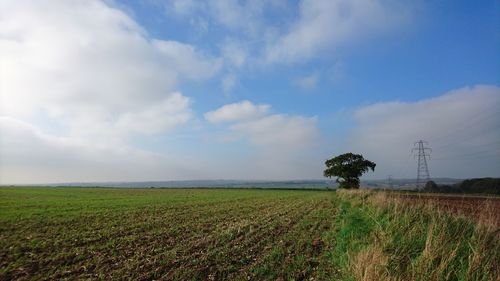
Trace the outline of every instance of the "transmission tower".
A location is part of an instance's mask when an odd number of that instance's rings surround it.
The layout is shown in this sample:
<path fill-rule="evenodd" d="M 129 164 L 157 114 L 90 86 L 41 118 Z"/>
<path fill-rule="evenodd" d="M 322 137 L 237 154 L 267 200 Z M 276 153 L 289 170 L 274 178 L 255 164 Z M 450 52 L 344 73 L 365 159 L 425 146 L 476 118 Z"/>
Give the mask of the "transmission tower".
<path fill-rule="evenodd" d="M 393 189 L 392 176 L 393 175 L 388 175 L 387 178 L 387 186 L 390 187 L 388 188 L 392 190 Z"/>
<path fill-rule="evenodd" d="M 414 154 L 414 158 L 418 158 L 417 177 L 417 188 L 423 188 L 426 182 L 430 180 L 430 176 L 427 161 L 427 157 L 431 158 L 430 157 L 430 153 L 432 152 L 431 148 L 425 146 L 429 143 L 423 140 L 418 140 L 420 141 L 415 142 L 412 152 L 417 152 L 417 154 Z"/>

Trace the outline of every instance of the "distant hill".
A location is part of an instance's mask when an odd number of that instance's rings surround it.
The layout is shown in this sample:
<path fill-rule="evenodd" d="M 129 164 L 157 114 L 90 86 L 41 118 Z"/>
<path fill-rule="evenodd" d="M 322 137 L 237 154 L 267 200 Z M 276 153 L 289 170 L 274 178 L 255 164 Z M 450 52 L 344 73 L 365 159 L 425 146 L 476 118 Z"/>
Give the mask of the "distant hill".
<path fill-rule="evenodd" d="M 77 182 L 65 183 L 43 184 L 43 186 L 66 186 L 99 187 L 137 188 L 218 188 L 265 188 L 288 189 L 320 189 L 333 188 L 337 185 L 334 180 L 301 180 L 279 181 L 268 181 L 234 180 L 183 180 L 181 181 L 155 181 L 133 182 Z"/>
<path fill-rule="evenodd" d="M 152 181 L 130 182 L 77 182 L 59 183 L 39 184 L 29 186 L 63 186 L 102 187 L 133 188 L 214 188 L 218 187 L 225 188 L 264 188 L 287 189 L 333 189 L 338 185 L 334 180 L 325 179 L 323 180 L 288 180 L 284 181 L 278 180 L 193 180 L 167 181 Z M 415 179 L 392 179 L 392 186 L 396 189 L 411 189 L 415 188 Z M 378 180 L 361 180 L 361 186 L 371 188 L 384 188 L 388 187 L 388 181 L 384 179 Z M 451 185 L 462 182 L 462 179 L 444 178 L 437 178 L 433 179 L 437 184 L 444 185 Z"/>
<path fill-rule="evenodd" d="M 391 183 L 389 183 L 387 179 L 371 180 L 365 180 L 361 182 L 362 186 L 374 188 L 387 188 L 391 184 L 394 189 L 412 189 L 416 188 L 416 179 L 399 179 L 391 179 Z M 453 185 L 464 181 L 464 179 L 446 178 L 431 178 L 435 183 L 441 185 Z"/>

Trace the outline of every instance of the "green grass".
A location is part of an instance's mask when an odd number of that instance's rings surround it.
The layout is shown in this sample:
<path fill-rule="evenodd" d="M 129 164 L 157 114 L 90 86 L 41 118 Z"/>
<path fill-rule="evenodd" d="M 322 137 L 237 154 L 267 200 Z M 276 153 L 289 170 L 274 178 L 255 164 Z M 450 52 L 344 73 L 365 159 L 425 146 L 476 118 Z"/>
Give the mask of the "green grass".
<path fill-rule="evenodd" d="M 442 213 L 434 213 L 427 209 L 401 205 L 372 193 L 278 190 L 166 189 L 56 188 L 0 188 L 0 280 L 16 279 L 27 280 L 59 279 L 200 280 L 453 280 L 496 280 L 499 276 L 495 266 L 499 264 L 500 242 L 496 230 L 481 227 L 469 220 Z"/>
<path fill-rule="evenodd" d="M 342 269 L 341 279 L 346 280 L 496 280 L 500 277 L 500 242 L 498 230 L 495 226 L 477 224 L 468 219 L 437 210 L 431 205 L 413 206 L 387 196 L 383 193 L 357 192 L 340 192 L 341 210 L 337 219 L 338 236 L 337 234 L 336 262 Z"/>
<path fill-rule="evenodd" d="M 245 279 L 256 274 L 258 259 L 265 256 L 291 231 L 315 221 L 321 212 L 334 213 L 334 207 L 330 203 L 334 192 L 256 190 L 201 190 L 61 188 L 1 188 L 0 193 L 0 279 L 5 278 L 51 279 L 56 278 L 85 278 L 120 279 L 124 277 L 151 279 L 163 277 L 169 279 Z M 306 273 L 311 276 L 313 268 Z"/>

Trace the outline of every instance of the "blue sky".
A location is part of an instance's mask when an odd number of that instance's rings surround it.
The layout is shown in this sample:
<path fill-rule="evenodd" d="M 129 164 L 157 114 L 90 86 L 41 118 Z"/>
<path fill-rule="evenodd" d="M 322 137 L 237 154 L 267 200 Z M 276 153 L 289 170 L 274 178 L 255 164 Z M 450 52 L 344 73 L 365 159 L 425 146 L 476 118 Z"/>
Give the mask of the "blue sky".
<path fill-rule="evenodd" d="M 331 111 L 332 107 L 325 104 L 336 94 L 346 96 L 334 110 L 338 110 L 344 106 L 354 106 L 366 102 L 374 102 L 398 99 L 408 101 L 413 101 L 438 95 L 448 90 L 466 85 L 498 83 L 498 49 L 500 42 L 498 30 L 499 20 L 498 1 L 443 1 L 426 3 L 426 2 L 408 4 L 413 10 L 405 23 L 394 31 L 379 37 L 373 36 L 369 40 L 352 43 L 305 62 L 291 65 L 274 65 L 258 73 L 242 71 L 240 79 L 241 87 L 230 97 L 221 97 L 236 100 L 237 96 L 284 105 L 283 110 L 293 110 L 298 103 L 311 102 L 310 97 L 302 95 L 303 91 L 289 82 L 300 77 L 335 68 L 337 63 L 341 64 L 345 80 L 334 83 L 325 81 L 313 91 L 318 97 L 312 100 L 315 104 L 301 112 L 312 114 Z M 149 32 L 157 38 L 165 40 L 177 40 L 192 44 L 216 56 L 221 54 L 219 47 L 227 37 L 241 39 L 241 45 L 247 42 L 257 48 L 266 42 L 253 42 L 237 32 L 232 32 L 209 19 L 209 30 L 202 32 L 188 23 L 189 19 L 174 15 L 169 5 L 158 1 L 119 1 L 134 18 Z M 202 92 L 198 98 L 204 98 L 221 93 L 217 83 L 203 84 L 203 90 L 193 89 L 193 93 Z M 298 13 L 296 5 L 290 4 L 284 20 L 293 22 Z M 217 102 L 209 104 L 214 99 L 205 99 L 200 105 L 200 110 L 207 110 L 211 106 L 217 106 Z M 271 24 L 278 24 L 278 19 L 265 18 Z M 296 4 L 297 1 L 287 1 Z"/>
<path fill-rule="evenodd" d="M 71 5 L 64 1 L 5 1 L 0 8 L 0 51 L 2 60 L 0 121 L 0 183 L 117 180 L 218 179 L 278 179 L 321 178 L 324 159 L 348 151 L 357 152 L 378 163 L 377 170 L 367 178 L 414 177 L 416 166 L 409 153 L 414 141 L 425 138 L 435 148 L 430 162 L 431 176 L 442 177 L 500 176 L 500 87 L 500 10 L 498 1 L 396 1 L 374 0 L 230 1 L 151 0 L 147 1 L 77 1 Z"/>

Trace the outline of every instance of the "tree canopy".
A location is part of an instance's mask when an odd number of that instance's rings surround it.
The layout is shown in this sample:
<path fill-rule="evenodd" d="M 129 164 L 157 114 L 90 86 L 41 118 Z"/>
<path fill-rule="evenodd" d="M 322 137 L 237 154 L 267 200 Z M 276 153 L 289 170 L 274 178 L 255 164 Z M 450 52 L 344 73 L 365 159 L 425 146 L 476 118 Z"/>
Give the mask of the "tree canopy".
<path fill-rule="evenodd" d="M 368 160 L 364 159 L 362 155 L 350 153 L 346 153 L 330 159 L 325 162 L 326 167 L 327 167 L 324 171 L 324 176 L 329 178 L 333 177 L 337 177 L 336 181 L 339 185 L 340 188 L 359 188 L 359 177 L 364 173 L 370 170 L 374 171 L 376 164 Z"/>

